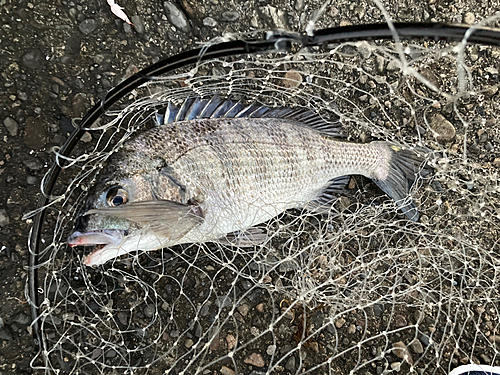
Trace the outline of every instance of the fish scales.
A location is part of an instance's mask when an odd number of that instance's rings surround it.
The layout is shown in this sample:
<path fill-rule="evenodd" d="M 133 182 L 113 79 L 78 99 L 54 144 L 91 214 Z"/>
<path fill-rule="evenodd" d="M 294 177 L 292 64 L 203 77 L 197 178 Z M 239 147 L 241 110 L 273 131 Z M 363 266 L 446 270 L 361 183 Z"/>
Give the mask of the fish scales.
<path fill-rule="evenodd" d="M 369 145 L 339 142 L 294 121 L 275 119 L 209 119 L 177 123 L 172 127 L 166 126 L 157 128 L 148 138 L 155 140 L 155 144 L 144 142 L 143 136 L 138 138 L 134 147 L 139 158 L 145 149 L 151 158 L 160 158 L 170 165 L 176 176 L 182 176 L 182 182 L 187 188 L 189 199 L 195 199 L 200 203 L 205 216 L 205 223 L 186 236 L 185 242 L 202 242 L 215 239 L 228 233 L 244 229 L 266 221 L 287 209 L 301 206 L 318 196 L 331 179 L 348 174 L 367 174 L 380 159 L 382 151 Z M 172 138 L 173 144 L 163 141 Z M 160 199 L 167 199 L 159 194 Z"/>
<path fill-rule="evenodd" d="M 234 103 L 220 101 L 220 108 L 224 107 L 234 118 L 225 118 L 224 111 L 217 111 L 219 118 L 197 118 L 187 121 L 182 119 L 153 128 L 125 142 L 120 149 L 110 156 L 75 223 L 75 232 L 67 239 L 70 245 L 100 245 L 85 260 L 86 265 L 98 265 L 125 253 L 138 250 L 151 250 L 183 243 L 225 241 L 246 246 L 262 242 L 266 236 L 253 227 L 274 217 L 288 209 L 304 207 L 311 209 L 328 207 L 339 190 L 347 180 L 344 176 L 359 174 L 370 178 L 397 203 L 402 212 L 411 220 L 418 220 L 418 210 L 407 194 L 416 179 L 424 176 L 424 156 L 404 147 L 386 142 L 373 142 L 366 144 L 349 143 L 332 137 L 338 134 L 338 130 L 310 112 L 281 108 L 267 110 L 267 118 L 238 117 L 237 111 L 232 111 Z M 203 113 L 195 101 L 191 108 L 198 113 Z M 183 116 L 190 117 L 189 110 Z M 278 118 L 283 115 L 291 118 Z"/>

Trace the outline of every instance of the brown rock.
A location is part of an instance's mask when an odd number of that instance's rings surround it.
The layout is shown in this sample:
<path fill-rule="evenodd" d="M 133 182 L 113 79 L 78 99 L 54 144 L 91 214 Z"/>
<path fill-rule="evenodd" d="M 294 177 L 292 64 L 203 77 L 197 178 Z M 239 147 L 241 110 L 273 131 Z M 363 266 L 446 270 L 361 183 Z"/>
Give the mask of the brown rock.
<path fill-rule="evenodd" d="M 283 86 L 286 88 L 295 88 L 299 86 L 303 80 L 301 74 L 295 70 L 291 70 L 286 73 L 284 78 L 283 81 Z"/>
<path fill-rule="evenodd" d="M 243 316 L 247 316 L 249 310 L 249 306 L 247 304 L 243 304 L 239 306 L 238 305 L 238 310 L 241 315 Z"/>
<path fill-rule="evenodd" d="M 211 342 L 210 343 L 210 350 L 215 351 L 219 348 L 220 340 L 219 341 L 219 336 L 217 333 L 213 338 Z"/>
<path fill-rule="evenodd" d="M 424 351 L 422 344 L 417 338 L 410 343 L 408 347 L 415 353 L 418 354 L 422 354 Z"/>
<path fill-rule="evenodd" d="M 492 335 L 489 339 L 493 342 L 498 343 L 496 344 L 500 344 L 500 336 L 494 335 Z"/>
<path fill-rule="evenodd" d="M 256 310 L 261 313 L 265 312 L 264 311 L 264 303 L 261 303 L 256 306 Z"/>
<path fill-rule="evenodd" d="M 399 358 L 406 360 L 409 364 L 413 364 L 413 359 L 406 346 L 402 341 L 393 344 L 394 352 Z"/>
<path fill-rule="evenodd" d="M 346 322 L 347 321 L 343 318 L 340 318 L 335 321 L 335 326 L 338 328 L 340 328 L 344 326 Z"/>
<path fill-rule="evenodd" d="M 221 370 L 220 371 L 221 374 L 224 375 L 234 375 L 235 373 L 235 371 L 225 366 L 222 366 Z"/>
<path fill-rule="evenodd" d="M 226 336 L 226 340 L 228 347 L 228 349 L 231 350 L 236 346 L 237 341 L 235 337 L 233 335 L 229 334 Z"/>
<path fill-rule="evenodd" d="M 263 359 L 261 355 L 257 353 L 253 353 L 243 361 L 247 364 L 249 364 L 258 367 L 264 367 L 265 364 Z"/>
<path fill-rule="evenodd" d="M 407 326 L 407 323 L 406 319 L 403 315 L 397 314 L 394 319 L 394 325 L 398 328 L 399 328 Z"/>
<path fill-rule="evenodd" d="M 435 114 L 430 120 L 430 124 L 435 133 L 436 140 L 442 142 L 448 142 L 452 141 L 455 137 L 456 131 L 454 127 L 445 117 L 440 114 Z"/>
<path fill-rule="evenodd" d="M 311 349 L 317 353 L 319 353 L 319 346 L 318 342 L 314 341 L 310 342 L 308 344 Z"/>

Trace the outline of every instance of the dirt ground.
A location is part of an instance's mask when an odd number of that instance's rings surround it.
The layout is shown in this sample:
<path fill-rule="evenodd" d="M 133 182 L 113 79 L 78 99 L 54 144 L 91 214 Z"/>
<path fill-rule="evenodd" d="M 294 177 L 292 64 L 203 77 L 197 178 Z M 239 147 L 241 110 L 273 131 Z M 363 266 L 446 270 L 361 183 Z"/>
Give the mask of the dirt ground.
<path fill-rule="evenodd" d="M 277 28 L 301 31 L 321 4 L 315 1 L 299 0 L 286 2 L 276 1 L 211 0 L 203 3 L 189 0 L 180 0 L 176 3 L 141 0 L 124 0 L 118 1 L 135 26 L 130 26 L 113 15 L 106 1 L 24 0 L 0 0 L 0 72 L 0 229 L 0 375 L 36 373 L 29 364 L 37 349 L 30 334 L 30 309 L 26 301 L 25 290 L 29 254 L 27 248 L 30 221 L 20 219 L 24 214 L 35 208 L 40 194 L 40 182 L 53 160 L 52 147 L 62 145 L 73 128 L 72 120 L 80 118 L 112 88 L 128 76 L 159 60 L 196 47 L 204 41 L 230 33 L 260 29 Z M 396 21 L 412 21 L 477 22 L 499 10 L 499 5 L 494 6 L 493 2 L 468 0 L 455 5 L 451 2 L 438 0 L 419 2 L 398 0 L 383 2 Z M 326 9 L 332 22 L 318 27 L 350 24 L 381 22 L 380 12 L 373 12 L 375 5 L 363 1 L 340 1 Z"/>

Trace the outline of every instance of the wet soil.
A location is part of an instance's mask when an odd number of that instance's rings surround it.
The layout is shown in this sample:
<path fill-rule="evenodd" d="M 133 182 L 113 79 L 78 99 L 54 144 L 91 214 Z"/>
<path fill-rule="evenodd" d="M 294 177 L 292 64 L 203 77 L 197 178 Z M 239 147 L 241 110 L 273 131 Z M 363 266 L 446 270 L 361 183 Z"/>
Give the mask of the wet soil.
<path fill-rule="evenodd" d="M 22 220 L 22 215 L 35 208 L 40 194 L 40 182 L 53 159 L 52 148 L 63 144 L 73 128 L 72 121 L 81 117 L 113 87 L 132 74 L 159 60 L 199 46 L 200 42 L 232 32 L 243 32 L 265 28 L 283 28 L 302 31 L 313 10 L 319 9 L 320 3 L 301 0 L 284 4 L 280 1 L 233 1 L 213 0 L 201 3 L 188 0 L 180 0 L 175 3 L 139 0 L 123 0 L 119 2 L 136 26 L 130 26 L 114 16 L 105 0 L 79 1 L 41 0 L 36 2 L 7 0 L 0 0 L 0 122 L 0 300 L 0 375 L 36 373 L 29 364 L 37 348 L 30 333 L 30 313 L 25 293 L 28 259 L 27 243 L 31 220 Z M 455 6 L 440 1 L 414 5 L 399 0 L 386 2 L 389 12 L 399 21 L 431 21 L 461 22 L 472 13 L 476 21 L 493 13 L 493 9 L 468 1 Z M 323 26 L 381 21 L 380 11 L 362 1 L 342 1 L 328 8 L 328 22 L 318 25 Z M 262 353 L 268 348 L 257 348 Z"/>

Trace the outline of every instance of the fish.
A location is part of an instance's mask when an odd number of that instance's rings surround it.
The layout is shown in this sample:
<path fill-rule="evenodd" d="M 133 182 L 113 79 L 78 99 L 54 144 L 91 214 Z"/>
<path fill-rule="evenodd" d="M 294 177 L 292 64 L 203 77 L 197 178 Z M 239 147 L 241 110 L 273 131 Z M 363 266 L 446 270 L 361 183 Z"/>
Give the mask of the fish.
<path fill-rule="evenodd" d="M 304 208 L 318 213 L 330 208 L 353 174 L 371 178 L 397 205 L 399 210 L 411 221 L 419 220 L 418 210 L 409 193 L 415 182 L 429 174 L 425 154 L 422 150 L 384 141 L 365 143 L 348 142 L 343 135 L 341 122 L 325 119 L 317 112 L 301 107 L 272 107 L 257 103 L 250 104 L 214 96 L 208 100 L 197 97 L 188 98 L 179 107 L 170 102 L 155 112 L 155 126 L 131 137 L 112 153 L 98 175 L 75 221 L 74 230 L 66 242 L 71 246 L 96 246 L 83 260 L 87 266 L 97 266 L 130 252 L 155 250 L 181 244 L 213 242 L 227 243 L 237 246 L 255 246 L 266 241 L 268 234 L 257 226 L 292 208 Z"/>

